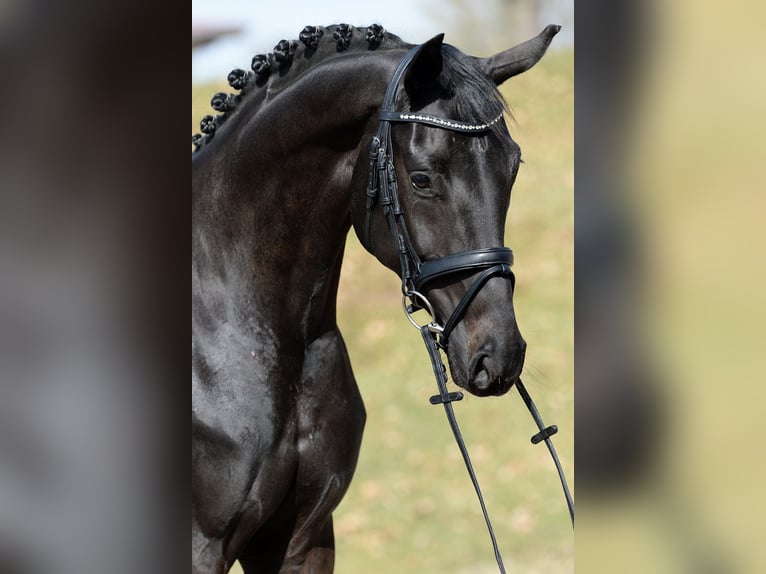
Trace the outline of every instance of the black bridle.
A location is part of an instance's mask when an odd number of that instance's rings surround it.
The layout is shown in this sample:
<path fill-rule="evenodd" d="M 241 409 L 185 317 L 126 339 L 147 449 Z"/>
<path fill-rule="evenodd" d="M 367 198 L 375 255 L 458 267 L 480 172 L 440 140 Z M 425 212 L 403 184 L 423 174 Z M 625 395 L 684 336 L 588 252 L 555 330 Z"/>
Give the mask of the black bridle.
<path fill-rule="evenodd" d="M 365 226 L 364 234 L 366 245 L 370 246 L 372 218 L 376 205 L 380 203 L 400 259 L 403 305 L 408 320 L 420 330 L 429 354 L 439 393 L 429 399 L 432 404 L 442 404 L 478 497 L 492 542 L 498 567 L 503 574 L 505 570 L 479 485 L 460 431 L 451 403 L 463 398 L 462 392 L 448 392 L 446 368 L 441 359 L 440 349 L 446 349 L 451 332 L 462 319 L 467 309 L 480 290 L 492 278 L 501 277 L 516 281 L 511 268 L 514 256 L 508 247 L 492 247 L 461 252 L 426 261 L 421 260 L 411 241 L 398 195 L 397 175 L 394 164 L 391 131 L 392 123 L 417 123 L 431 127 L 464 133 L 479 134 L 490 131 L 495 123 L 502 121 L 503 111 L 493 120 L 484 124 L 472 124 L 421 113 L 395 111 L 395 101 L 400 80 L 419 50 L 417 46 L 407 52 L 396 68 L 386 90 L 379 116 L 379 126 L 370 146 L 370 167 L 367 191 Z M 442 327 L 436 321 L 433 307 L 421 290 L 432 281 L 467 273 L 478 274 Z M 546 427 L 520 378 L 515 385 L 540 431 L 531 438 L 533 444 L 545 442 L 555 463 L 564 492 L 571 518 L 574 524 L 574 506 L 560 462 L 550 439 L 558 430 L 555 425 Z M 424 308 L 431 316 L 431 322 L 421 326 L 412 318 L 413 312 Z"/>
<path fill-rule="evenodd" d="M 466 251 L 427 261 L 422 261 L 412 243 L 405 221 L 398 194 L 397 176 L 394 164 L 391 131 L 391 123 L 416 123 L 457 132 L 475 134 L 489 131 L 494 124 L 503 119 L 502 110 L 492 122 L 477 125 L 420 113 L 397 112 L 394 108 L 399 83 L 408 66 L 417 53 L 418 46 L 409 51 L 399 63 L 388 85 L 380 111 L 378 129 L 370 145 L 370 167 L 367 193 L 365 227 L 365 242 L 369 245 L 374 210 L 378 202 L 382 205 L 383 213 L 398 250 L 401 268 L 402 290 L 405 298 L 410 300 L 409 308 L 413 311 L 425 306 L 433 318 L 433 309 L 427 299 L 422 293 L 422 289 L 431 281 L 466 272 L 482 272 L 468 290 L 443 327 L 432 321 L 429 325 L 432 331 L 440 333 L 440 345 L 446 347 L 451 332 L 461 319 L 471 302 L 483 285 L 493 277 L 506 277 L 515 281 L 511 268 L 513 261 L 512 251 L 506 247 L 497 247 Z"/>

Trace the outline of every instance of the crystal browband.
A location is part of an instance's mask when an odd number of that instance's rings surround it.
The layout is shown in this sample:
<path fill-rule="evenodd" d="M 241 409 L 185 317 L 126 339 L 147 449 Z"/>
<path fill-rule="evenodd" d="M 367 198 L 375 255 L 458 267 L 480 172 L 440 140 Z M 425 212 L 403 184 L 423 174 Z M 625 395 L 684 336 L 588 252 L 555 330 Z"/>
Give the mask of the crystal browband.
<path fill-rule="evenodd" d="M 494 125 L 502 120 L 503 116 L 502 112 L 494 119 L 488 123 L 482 124 L 470 124 L 453 120 L 425 114 L 400 112 L 380 112 L 380 120 L 392 122 L 419 123 L 450 130 L 464 132 L 476 132 L 487 131 Z"/>

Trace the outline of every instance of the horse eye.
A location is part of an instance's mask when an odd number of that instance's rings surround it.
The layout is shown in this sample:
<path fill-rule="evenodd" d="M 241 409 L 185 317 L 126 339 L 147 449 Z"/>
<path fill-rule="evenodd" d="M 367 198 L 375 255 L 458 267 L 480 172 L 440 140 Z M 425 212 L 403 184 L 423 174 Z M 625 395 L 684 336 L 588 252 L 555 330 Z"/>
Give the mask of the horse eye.
<path fill-rule="evenodd" d="M 411 176 L 412 185 L 418 189 L 429 189 L 431 186 L 431 182 L 430 178 L 427 174 L 423 173 L 416 173 Z"/>

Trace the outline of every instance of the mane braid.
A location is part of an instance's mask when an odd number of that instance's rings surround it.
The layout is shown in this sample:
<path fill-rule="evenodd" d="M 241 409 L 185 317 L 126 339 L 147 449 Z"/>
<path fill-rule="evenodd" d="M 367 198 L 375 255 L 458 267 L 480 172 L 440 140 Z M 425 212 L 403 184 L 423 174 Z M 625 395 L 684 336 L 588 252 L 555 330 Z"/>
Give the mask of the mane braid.
<path fill-rule="evenodd" d="M 251 62 L 251 71 L 236 68 L 229 73 L 227 79 L 229 84 L 238 94 L 215 93 L 210 104 L 219 115 L 207 115 L 201 120 L 200 127 L 201 134 L 192 135 L 193 154 L 210 142 L 229 117 L 237 112 L 247 97 L 253 94 L 264 94 L 263 87 L 271 83 L 289 81 L 298 76 L 308 67 L 351 50 L 365 51 L 381 49 L 407 48 L 412 47 L 397 36 L 387 32 L 377 23 L 365 28 L 357 28 L 344 23 L 325 27 L 307 26 L 300 32 L 298 40 L 280 40 L 271 53 L 254 55 Z M 492 122 L 502 113 L 510 114 L 508 106 L 495 85 L 476 65 L 473 59 L 452 46 L 443 44 L 444 65 L 439 81 L 443 89 L 454 99 L 457 115 L 453 120 L 478 125 L 491 125 L 491 130 L 503 140 L 507 141 L 507 132 L 503 129 L 502 122 Z M 406 100 L 404 111 L 413 111 Z"/>
<path fill-rule="evenodd" d="M 231 71 L 227 77 L 228 84 L 240 93 L 234 94 L 216 93 L 211 100 L 211 106 L 219 115 L 205 115 L 200 124 L 200 131 L 206 135 L 196 134 L 192 135 L 193 153 L 199 150 L 214 139 L 216 133 L 231 115 L 236 113 L 248 96 L 254 93 L 263 93 L 259 90 L 271 82 L 280 81 L 294 68 L 289 77 L 296 76 L 308 66 L 347 51 L 358 49 L 360 52 L 382 48 L 396 48 L 409 46 L 397 36 L 389 33 L 379 24 L 373 24 L 366 28 L 358 28 L 343 23 L 326 27 L 307 26 L 301 31 L 297 40 L 281 40 L 269 54 L 258 54 L 252 58 L 250 71 L 238 68 Z"/>

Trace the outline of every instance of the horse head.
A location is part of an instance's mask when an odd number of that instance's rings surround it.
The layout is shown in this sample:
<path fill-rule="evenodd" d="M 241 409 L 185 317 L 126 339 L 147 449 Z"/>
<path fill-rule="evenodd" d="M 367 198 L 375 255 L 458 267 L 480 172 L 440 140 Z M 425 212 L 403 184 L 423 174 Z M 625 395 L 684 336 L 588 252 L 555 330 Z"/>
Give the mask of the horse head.
<path fill-rule="evenodd" d="M 444 43 L 442 34 L 410 51 L 394 74 L 380 114 L 381 126 L 373 140 L 370 157 L 359 158 L 353 181 L 357 188 L 367 181 L 368 196 L 354 189 L 353 224 L 366 249 L 403 278 L 403 289 L 414 304 L 432 310 L 435 327 L 440 328 L 454 382 L 477 396 L 502 395 L 518 380 L 523 368 L 526 346 L 518 326 L 513 305 L 514 277 L 510 271 L 511 251 L 502 247 L 511 191 L 521 159 L 520 148 L 511 137 L 502 118 L 506 107 L 497 87 L 509 78 L 529 69 L 542 57 L 559 26 L 548 26 L 536 38 L 488 58 L 473 58 Z"/>

